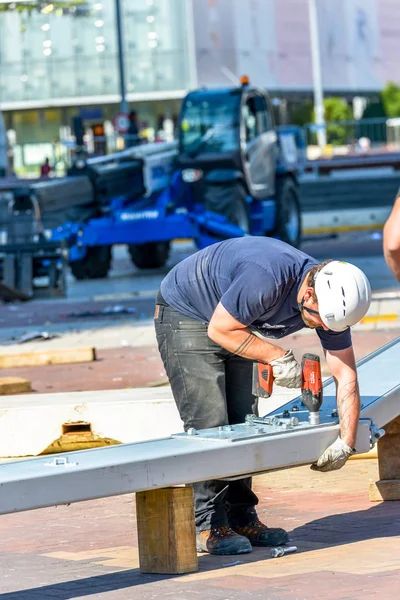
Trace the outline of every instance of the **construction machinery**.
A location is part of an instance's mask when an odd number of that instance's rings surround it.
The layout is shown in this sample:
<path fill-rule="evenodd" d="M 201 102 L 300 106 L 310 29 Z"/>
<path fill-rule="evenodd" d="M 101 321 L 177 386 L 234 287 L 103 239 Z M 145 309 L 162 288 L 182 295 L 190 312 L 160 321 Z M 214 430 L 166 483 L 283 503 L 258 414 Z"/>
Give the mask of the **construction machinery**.
<path fill-rule="evenodd" d="M 301 220 L 296 173 L 297 154 L 292 131 L 285 128 L 279 136 L 274 125 L 272 108 L 266 92 L 243 81 L 242 85 L 231 89 L 197 90 L 189 93 L 183 102 L 178 127 L 179 134 L 176 142 L 168 143 L 143 144 L 108 156 L 87 158 L 79 155 L 65 178 L 35 182 L 29 185 L 29 193 L 37 201 L 46 238 L 56 243 L 64 242 L 68 247 L 70 268 L 76 279 L 105 278 L 110 270 L 112 245 L 127 244 L 133 262 L 138 268 L 151 269 L 164 266 L 168 259 L 171 242 L 177 238 L 191 238 L 199 248 L 224 239 L 246 235 L 274 235 L 294 245 L 299 245 L 301 237 Z M 13 195 L 13 187 L 4 182 L 3 191 Z"/>
<path fill-rule="evenodd" d="M 66 291 L 66 277 L 67 251 L 64 241 L 48 239 L 44 233 L 40 205 L 34 191 L 34 184 L 27 185 L 25 181 L 15 180 L 3 184 L 0 179 L 0 298 L 6 301 L 19 300 L 28 300 L 34 297 L 64 296 Z"/>
<path fill-rule="evenodd" d="M 94 190 L 95 211 L 84 219 L 65 219 L 62 225 L 52 229 L 51 239 L 65 239 L 69 245 L 71 271 L 78 279 L 105 277 L 110 267 L 112 245 L 127 244 L 133 263 L 139 268 L 159 268 L 167 263 L 171 241 L 177 238 L 191 238 L 198 248 L 232 237 L 247 235 L 275 235 L 294 245 L 299 245 L 301 237 L 301 221 L 296 174 L 297 153 L 288 151 L 293 132 L 286 130 L 278 137 L 267 93 L 244 82 L 241 86 L 231 89 L 199 90 L 189 93 L 183 102 L 179 122 L 178 142 L 141 145 L 110 156 L 78 161 L 70 171 L 70 175 L 83 177 L 89 180 Z"/>

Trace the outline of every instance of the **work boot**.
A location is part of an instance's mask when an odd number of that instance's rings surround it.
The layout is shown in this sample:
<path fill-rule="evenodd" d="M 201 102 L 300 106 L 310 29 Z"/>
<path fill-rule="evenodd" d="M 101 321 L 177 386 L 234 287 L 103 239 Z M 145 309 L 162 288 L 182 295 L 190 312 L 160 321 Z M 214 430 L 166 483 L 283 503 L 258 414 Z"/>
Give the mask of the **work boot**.
<path fill-rule="evenodd" d="M 235 532 L 241 536 L 246 537 L 250 542 L 252 546 L 279 546 L 285 544 L 290 540 L 288 534 L 283 528 L 270 528 L 265 525 L 258 519 L 257 519 L 244 526 L 236 527 Z"/>
<path fill-rule="evenodd" d="M 234 555 L 252 552 L 252 548 L 251 544 L 247 538 L 237 534 L 228 526 L 221 526 L 221 527 L 203 531 L 200 531 L 197 535 L 197 552 L 206 552 L 217 555 Z"/>

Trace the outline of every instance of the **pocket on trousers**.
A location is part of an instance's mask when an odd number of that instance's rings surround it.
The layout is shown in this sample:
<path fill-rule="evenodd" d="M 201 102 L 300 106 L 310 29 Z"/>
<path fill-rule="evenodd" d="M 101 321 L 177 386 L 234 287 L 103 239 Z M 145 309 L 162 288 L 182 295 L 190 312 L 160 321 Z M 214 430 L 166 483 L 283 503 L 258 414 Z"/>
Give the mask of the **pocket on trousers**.
<path fill-rule="evenodd" d="M 173 327 L 174 331 L 184 331 L 203 332 L 207 332 L 208 327 L 208 323 L 194 320 L 191 321 L 187 320 L 178 321 L 174 322 Z"/>

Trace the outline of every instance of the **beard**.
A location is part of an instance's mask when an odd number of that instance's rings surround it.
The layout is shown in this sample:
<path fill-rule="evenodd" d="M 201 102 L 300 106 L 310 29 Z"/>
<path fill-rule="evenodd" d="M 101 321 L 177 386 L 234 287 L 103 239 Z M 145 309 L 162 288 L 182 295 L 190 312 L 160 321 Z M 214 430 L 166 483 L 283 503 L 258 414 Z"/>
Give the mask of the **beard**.
<path fill-rule="evenodd" d="M 308 328 L 315 329 L 320 326 L 317 324 L 316 324 L 307 317 L 304 313 L 304 311 L 302 311 L 301 314 L 302 319 L 305 324 Z"/>

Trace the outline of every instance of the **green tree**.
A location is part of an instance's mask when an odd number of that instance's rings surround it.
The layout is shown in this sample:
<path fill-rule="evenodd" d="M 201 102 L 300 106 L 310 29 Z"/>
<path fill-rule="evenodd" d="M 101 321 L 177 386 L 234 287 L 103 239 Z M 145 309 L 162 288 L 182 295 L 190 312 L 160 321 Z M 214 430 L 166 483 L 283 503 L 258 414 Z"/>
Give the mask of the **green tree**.
<path fill-rule="evenodd" d="M 388 117 L 380 95 L 379 98 L 375 99 L 368 103 L 364 110 L 361 118 L 364 119 L 379 118 L 383 118 Z"/>
<path fill-rule="evenodd" d="M 352 110 L 345 100 L 339 97 L 331 97 L 324 100 L 325 112 L 325 120 L 329 123 L 327 127 L 327 143 L 335 145 L 342 145 L 347 143 L 354 135 L 354 127 L 349 124 L 343 124 L 339 122 L 353 120 L 353 115 Z"/>
<path fill-rule="evenodd" d="M 313 104 L 310 100 L 297 106 L 293 111 L 290 118 L 290 122 L 295 125 L 301 126 L 301 127 L 311 122 L 313 118 Z"/>
<path fill-rule="evenodd" d="M 388 82 L 384 89 L 383 89 L 381 93 L 383 105 L 387 116 L 392 118 L 396 117 L 400 117 L 400 86 L 393 82 Z"/>
<path fill-rule="evenodd" d="M 341 122 L 353 119 L 352 109 L 343 98 L 337 97 L 329 97 L 324 100 L 325 114 L 325 120 L 330 123 L 327 127 L 327 139 L 328 143 L 336 145 L 341 145 L 348 142 L 350 138 L 354 137 L 354 125 L 343 125 Z M 315 114 L 312 102 L 308 101 L 298 106 L 292 113 L 290 121 L 294 124 L 301 126 L 315 122 Z M 316 134 L 310 130 L 308 137 L 308 143 L 316 143 Z"/>
<path fill-rule="evenodd" d="M 381 95 L 372 99 L 370 101 L 363 112 L 362 117 L 356 128 L 356 138 L 365 137 L 369 138 L 371 142 L 386 142 L 386 127 L 385 120 L 388 116 L 386 112 L 382 97 Z M 370 119 L 381 119 L 381 122 L 369 122 Z"/>

